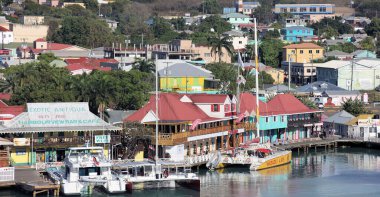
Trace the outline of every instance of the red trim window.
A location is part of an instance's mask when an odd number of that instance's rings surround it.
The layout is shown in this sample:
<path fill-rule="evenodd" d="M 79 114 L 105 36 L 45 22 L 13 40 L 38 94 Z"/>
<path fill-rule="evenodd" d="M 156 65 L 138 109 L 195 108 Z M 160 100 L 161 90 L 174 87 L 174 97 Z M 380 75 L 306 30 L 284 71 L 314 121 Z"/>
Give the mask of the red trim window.
<path fill-rule="evenodd" d="M 211 112 L 219 112 L 219 105 L 217 104 L 212 104 L 211 107 Z"/>
<path fill-rule="evenodd" d="M 224 110 L 225 112 L 229 112 L 230 110 L 230 105 L 229 104 L 225 104 L 224 106 Z"/>
<path fill-rule="evenodd" d="M 234 111 L 236 111 L 236 105 L 237 104 L 233 103 L 231 105 L 231 109 L 232 113 Z"/>

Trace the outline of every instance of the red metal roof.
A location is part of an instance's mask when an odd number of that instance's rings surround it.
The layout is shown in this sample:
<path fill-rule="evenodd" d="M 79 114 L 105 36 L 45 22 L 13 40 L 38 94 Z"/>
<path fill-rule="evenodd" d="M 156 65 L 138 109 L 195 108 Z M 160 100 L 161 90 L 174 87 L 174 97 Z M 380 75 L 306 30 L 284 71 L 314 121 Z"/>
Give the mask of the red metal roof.
<path fill-rule="evenodd" d="M 11 96 L 11 94 L 7 93 L 0 93 L 0 100 L 10 100 Z"/>
<path fill-rule="evenodd" d="M 269 114 L 270 113 L 277 114 L 291 114 L 308 113 L 317 112 L 317 110 L 313 110 L 306 106 L 299 100 L 294 96 L 290 94 L 277 94 L 273 99 L 268 102 L 268 106 L 270 106 Z"/>
<path fill-rule="evenodd" d="M 73 45 L 66 44 L 56 43 L 48 43 L 47 46 L 47 50 L 61 50 L 72 47 Z"/>
<path fill-rule="evenodd" d="M 93 70 L 109 71 L 112 69 L 109 67 L 101 67 L 85 65 L 78 63 L 72 63 L 74 64 L 69 64 L 69 65 L 64 68 L 66 68 L 70 71 L 73 71 L 82 69 Z"/>
<path fill-rule="evenodd" d="M 189 94 L 191 95 L 186 95 L 195 103 L 204 103 L 213 104 L 220 103 L 224 103 L 225 101 L 228 97 L 228 95 L 222 94 L 213 95 L 211 94 Z"/>
<path fill-rule="evenodd" d="M 168 93 L 160 93 L 159 96 L 159 104 L 158 102 L 159 108 L 158 117 L 160 121 L 193 121 L 197 119 L 204 121 L 216 120 L 216 118 L 212 118 L 210 117 L 200 109 L 193 103 L 189 102 L 181 102 L 180 100 L 184 94 Z M 149 102 L 139 110 L 130 116 L 123 120 L 126 122 L 136 122 L 134 121 L 140 122 L 147 114 L 147 113 L 152 110 L 154 114 L 156 109 L 155 104 L 155 95 L 151 95 Z"/>
<path fill-rule="evenodd" d="M 114 59 L 99 58 L 101 59 L 93 58 L 81 57 L 77 59 L 67 59 L 64 61 L 68 64 L 71 64 L 78 63 L 89 66 L 93 66 L 100 67 L 100 63 L 118 63 L 118 61 Z"/>
<path fill-rule="evenodd" d="M 256 112 L 256 96 L 251 93 L 242 93 L 240 96 L 240 112 L 243 113 L 248 112 L 250 115 L 253 111 L 254 115 Z M 270 110 L 267 103 L 265 103 L 260 100 L 259 101 L 259 105 L 260 115 L 271 115 Z"/>
<path fill-rule="evenodd" d="M 39 38 L 34 41 L 36 42 L 45 42 L 47 41 L 43 38 Z"/>
<path fill-rule="evenodd" d="M 1 26 L 0 26 L 0 32 L 9 32 L 11 31 L 6 28 Z"/>
<path fill-rule="evenodd" d="M 9 106 L 5 103 L 1 101 L 0 102 L 0 120 L 9 120 L 25 111 L 25 107 L 23 106 Z M 10 115 L 12 116 L 9 116 Z"/>

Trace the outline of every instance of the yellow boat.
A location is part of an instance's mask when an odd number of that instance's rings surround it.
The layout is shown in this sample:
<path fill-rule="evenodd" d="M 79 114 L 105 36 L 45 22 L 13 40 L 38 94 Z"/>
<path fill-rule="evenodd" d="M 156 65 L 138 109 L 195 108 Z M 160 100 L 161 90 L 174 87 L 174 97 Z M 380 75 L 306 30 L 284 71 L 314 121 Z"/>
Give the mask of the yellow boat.
<path fill-rule="evenodd" d="M 264 147 L 260 147 L 254 146 L 256 147 L 244 148 L 238 148 L 231 152 L 219 153 L 215 154 L 206 165 L 211 170 L 215 169 L 219 169 L 227 167 L 229 165 L 243 165 L 247 166 L 248 164 L 250 170 L 255 171 L 266 169 L 286 164 L 291 162 L 292 158 L 292 152 L 284 150 L 274 150 L 270 148 Z"/>

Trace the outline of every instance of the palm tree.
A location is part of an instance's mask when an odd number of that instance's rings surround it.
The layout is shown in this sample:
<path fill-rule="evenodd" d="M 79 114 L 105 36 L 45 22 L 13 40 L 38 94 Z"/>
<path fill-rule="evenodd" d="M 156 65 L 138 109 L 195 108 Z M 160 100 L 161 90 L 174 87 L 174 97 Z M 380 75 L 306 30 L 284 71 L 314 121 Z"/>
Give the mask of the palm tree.
<path fill-rule="evenodd" d="M 154 73 L 155 71 L 155 63 L 153 61 L 145 59 L 136 59 L 136 62 L 132 65 L 133 69 L 140 70 L 138 71 L 149 73 Z"/>
<path fill-rule="evenodd" d="M 223 36 L 223 37 L 219 34 L 216 35 L 218 36 L 212 36 L 208 38 L 208 43 L 211 48 L 211 52 L 215 54 L 218 54 L 219 59 L 219 63 L 221 62 L 221 58 L 223 54 L 223 48 L 226 49 L 227 53 L 230 55 L 234 54 L 233 53 L 233 46 L 231 40 L 233 39 L 229 36 Z"/>

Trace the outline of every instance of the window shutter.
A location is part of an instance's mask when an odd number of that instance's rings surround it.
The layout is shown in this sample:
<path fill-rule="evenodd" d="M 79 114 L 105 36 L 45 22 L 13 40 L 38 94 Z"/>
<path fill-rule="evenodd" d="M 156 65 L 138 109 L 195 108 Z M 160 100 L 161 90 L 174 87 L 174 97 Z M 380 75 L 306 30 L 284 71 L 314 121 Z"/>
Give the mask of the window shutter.
<path fill-rule="evenodd" d="M 211 112 L 213 112 L 214 111 L 213 104 L 209 105 L 211 106 Z"/>

